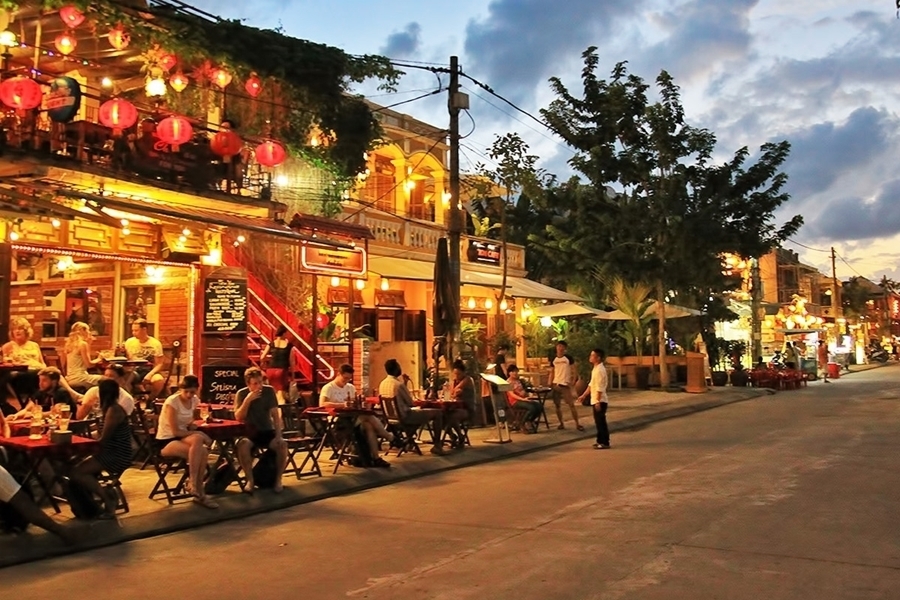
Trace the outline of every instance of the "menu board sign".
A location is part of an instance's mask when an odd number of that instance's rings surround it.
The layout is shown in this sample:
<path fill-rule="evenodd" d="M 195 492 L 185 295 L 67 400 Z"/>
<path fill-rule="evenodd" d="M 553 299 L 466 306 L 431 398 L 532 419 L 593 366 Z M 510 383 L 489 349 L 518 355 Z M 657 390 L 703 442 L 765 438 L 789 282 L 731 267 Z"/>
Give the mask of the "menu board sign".
<path fill-rule="evenodd" d="M 204 314 L 203 331 L 207 333 L 245 333 L 247 329 L 247 312 L 248 308 L 247 293 L 247 283 L 245 279 L 222 278 L 210 278 L 205 281 L 204 294 Z"/>
<path fill-rule="evenodd" d="M 367 257 L 365 249 L 357 247 L 351 248 L 341 248 L 311 244 L 306 244 L 301 247 L 301 260 L 302 270 L 306 272 L 340 274 L 347 276 L 353 276 L 364 277 L 367 273 Z"/>
<path fill-rule="evenodd" d="M 245 386 L 244 373 L 248 367 L 244 365 L 202 365 L 201 370 L 201 398 L 203 402 L 219 404 L 232 404 L 237 391 Z"/>

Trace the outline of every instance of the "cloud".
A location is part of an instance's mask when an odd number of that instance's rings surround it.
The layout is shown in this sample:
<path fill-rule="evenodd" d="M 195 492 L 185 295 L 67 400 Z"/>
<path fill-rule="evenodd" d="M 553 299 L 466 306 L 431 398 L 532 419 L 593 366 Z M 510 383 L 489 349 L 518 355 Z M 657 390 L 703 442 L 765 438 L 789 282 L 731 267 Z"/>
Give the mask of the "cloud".
<path fill-rule="evenodd" d="M 646 0 L 569 0 L 565 2 L 554 0 L 495 0 L 488 6 L 488 14 L 484 19 L 470 21 L 466 29 L 465 51 L 472 72 L 503 94 L 517 100 L 531 95 L 537 85 L 554 75 L 562 75 L 561 67 L 579 56 L 589 45 L 598 45 L 612 36 L 621 20 L 638 12 Z"/>
<path fill-rule="evenodd" d="M 385 44 L 380 51 L 382 55 L 394 58 L 407 58 L 415 55 L 421 46 L 421 26 L 416 22 L 410 22 L 405 26 L 403 30 L 395 32 L 388 36 Z"/>
<path fill-rule="evenodd" d="M 894 179 L 882 185 L 876 195 L 870 199 L 859 197 L 845 197 L 828 203 L 815 221 L 810 225 L 811 233 L 821 238 L 849 240 L 866 240 L 895 235 L 900 231 L 900 179 Z"/>

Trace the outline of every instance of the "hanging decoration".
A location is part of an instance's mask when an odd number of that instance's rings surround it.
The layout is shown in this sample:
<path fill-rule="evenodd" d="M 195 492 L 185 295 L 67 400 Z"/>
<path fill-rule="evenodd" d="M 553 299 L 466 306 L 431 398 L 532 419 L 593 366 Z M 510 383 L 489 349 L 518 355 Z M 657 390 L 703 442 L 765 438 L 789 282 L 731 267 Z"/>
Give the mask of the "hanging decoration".
<path fill-rule="evenodd" d="M 138 112 L 135 106 L 129 101 L 119 98 L 115 98 L 106 102 L 100 107 L 99 116 L 100 121 L 103 125 L 112 129 L 115 137 L 121 136 L 122 130 L 132 127 L 137 122 L 138 116 Z"/>
<path fill-rule="evenodd" d="M 316 326 L 318 330 L 322 330 L 326 328 L 330 323 L 330 319 L 327 314 L 319 313 L 316 317 Z"/>
<path fill-rule="evenodd" d="M 60 34 L 55 38 L 54 44 L 56 48 L 62 55 L 67 56 L 73 52 L 77 46 L 77 39 L 73 34 L 67 31 Z"/>
<path fill-rule="evenodd" d="M 130 35 L 121 24 L 110 30 L 107 37 L 110 44 L 113 48 L 120 51 L 125 49 L 130 43 Z"/>
<path fill-rule="evenodd" d="M 73 5 L 64 5 L 59 12 L 59 16 L 65 25 L 70 28 L 76 28 L 84 22 L 85 16 L 78 8 Z"/>
<path fill-rule="evenodd" d="M 158 125 L 156 129 L 157 137 L 162 141 L 171 146 L 174 152 L 179 151 L 179 146 L 190 141 L 193 135 L 193 130 L 191 124 L 186 118 L 179 116 L 171 116 L 162 120 Z"/>
<path fill-rule="evenodd" d="M 178 60 L 174 54 L 168 53 L 163 53 L 159 58 L 159 65 L 164 71 L 168 72 L 172 70 L 177 64 Z"/>
<path fill-rule="evenodd" d="M 230 158 L 240 153 L 243 148 L 243 141 L 239 135 L 230 129 L 224 129 L 213 136 L 210 145 L 211 150 L 216 154 L 224 158 L 224 162 L 230 162 Z"/>
<path fill-rule="evenodd" d="M 256 147 L 256 156 L 257 160 L 261 165 L 274 168 L 282 164 L 286 159 L 286 152 L 283 146 L 277 142 L 267 141 Z"/>
<path fill-rule="evenodd" d="M 78 113 L 81 105 L 82 93 L 80 85 L 74 78 L 62 76 L 57 78 L 52 81 L 49 94 L 46 101 L 46 106 L 50 119 L 55 122 L 64 123 L 71 121 Z"/>
<path fill-rule="evenodd" d="M 260 93 L 262 89 L 262 83 L 260 79 L 256 74 L 257 73 L 252 73 L 248 79 L 245 84 L 245 89 L 252 98 L 256 98 Z"/>
<path fill-rule="evenodd" d="M 233 77 L 229 72 L 222 68 L 218 68 L 212 72 L 212 80 L 219 88 L 223 90 L 228 87 L 232 81 Z"/>
<path fill-rule="evenodd" d="M 21 111 L 31 110 L 40 106 L 42 102 L 43 94 L 41 87 L 37 82 L 32 79 L 22 76 L 18 76 L 6 80 L 0 83 L 0 100 L 8 107 Z"/>
<path fill-rule="evenodd" d="M 148 97 L 155 98 L 160 98 L 166 95 L 167 91 L 167 88 L 165 80 L 159 77 L 155 77 L 147 80 L 145 87 L 145 92 Z"/>
<path fill-rule="evenodd" d="M 185 76 L 181 70 L 177 72 L 169 78 L 169 84 L 176 92 L 180 93 L 186 89 L 189 84 L 189 80 L 187 76 Z"/>

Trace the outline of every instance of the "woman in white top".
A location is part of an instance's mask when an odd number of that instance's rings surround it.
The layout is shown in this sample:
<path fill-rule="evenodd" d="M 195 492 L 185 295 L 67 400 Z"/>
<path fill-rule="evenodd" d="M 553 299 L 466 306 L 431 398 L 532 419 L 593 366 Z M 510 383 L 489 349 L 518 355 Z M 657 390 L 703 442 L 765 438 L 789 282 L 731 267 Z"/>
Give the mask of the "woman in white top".
<path fill-rule="evenodd" d="M 208 498 L 205 493 L 204 484 L 204 477 L 207 466 L 211 440 L 207 435 L 197 430 L 194 423 L 195 413 L 199 407 L 199 399 L 197 395 L 199 388 L 199 379 L 193 375 L 186 375 L 179 385 L 179 391 L 167 398 L 163 405 L 158 424 L 156 438 L 162 448 L 161 453 L 163 457 L 180 458 L 188 461 L 192 494 L 195 502 L 207 508 L 218 508 L 218 504 Z"/>
<path fill-rule="evenodd" d="M 97 364 L 101 361 L 100 357 L 91 360 L 91 350 L 90 345 L 92 337 L 88 324 L 81 322 L 75 322 L 72 327 L 65 345 L 66 359 L 66 377 L 70 385 L 75 386 L 94 387 L 102 379 L 102 375 L 92 375 L 87 372 L 88 368 Z"/>

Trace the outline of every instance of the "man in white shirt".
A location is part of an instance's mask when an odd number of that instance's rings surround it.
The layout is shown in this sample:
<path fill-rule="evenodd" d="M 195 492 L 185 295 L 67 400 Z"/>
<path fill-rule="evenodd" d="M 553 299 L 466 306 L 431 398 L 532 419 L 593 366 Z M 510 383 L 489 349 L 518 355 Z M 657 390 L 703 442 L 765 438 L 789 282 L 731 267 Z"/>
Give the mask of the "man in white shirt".
<path fill-rule="evenodd" d="M 119 365 L 109 365 L 104 372 L 105 377 L 116 381 L 120 385 L 119 390 L 118 403 L 129 417 L 135 409 L 135 403 L 134 399 L 125 389 L 124 384 L 128 378 L 124 368 Z M 89 416 L 93 408 L 99 401 L 99 386 L 94 386 L 88 390 L 81 399 L 76 415 L 77 420 L 83 420 Z"/>
<path fill-rule="evenodd" d="M 162 345 L 159 340 L 149 335 L 147 320 L 139 319 L 132 323 L 132 337 L 125 341 L 126 356 L 130 360 L 144 360 L 148 361 L 148 367 L 136 368 L 134 383 L 143 383 L 153 399 L 160 396 L 165 382 L 161 372 L 164 365 L 164 354 Z"/>
<path fill-rule="evenodd" d="M 610 435 L 606 415 L 608 407 L 608 375 L 604 364 L 605 354 L 602 349 L 596 349 L 591 352 L 590 361 L 594 365 L 589 386 L 580 399 L 582 400 L 589 396 L 597 432 L 596 444 L 592 445 L 594 449 L 610 449 Z"/>
<path fill-rule="evenodd" d="M 567 342 L 560 340 L 556 345 L 556 357 L 552 360 L 549 378 L 551 386 L 552 395 L 559 423 L 558 429 L 565 429 L 563 417 L 562 404 L 564 402 L 569 405 L 573 419 L 579 431 L 584 431 L 584 427 L 580 423 L 575 403 L 574 388 L 576 376 L 575 361 L 573 357 L 567 353 Z"/>
<path fill-rule="evenodd" d="M 347 406 L 348 401 L 356 399 L 356 389 L 350 382 L 353 376 L 354 370 L 348 363 L 340 366 L 335 379 L 325 385 L 320 392 L 319 401 L 319 407 L 342 407 Z M 379 437 L 392 441 L 394 437 L 392 433 L 387 432 L 380 420 L 373 415 L 360 415 L 355 422 L 363 431 L 366 437 L 374 466 L 381 467 L 391 466 L 379 456 L 380 448 Z"/>

